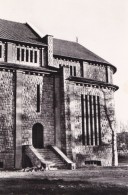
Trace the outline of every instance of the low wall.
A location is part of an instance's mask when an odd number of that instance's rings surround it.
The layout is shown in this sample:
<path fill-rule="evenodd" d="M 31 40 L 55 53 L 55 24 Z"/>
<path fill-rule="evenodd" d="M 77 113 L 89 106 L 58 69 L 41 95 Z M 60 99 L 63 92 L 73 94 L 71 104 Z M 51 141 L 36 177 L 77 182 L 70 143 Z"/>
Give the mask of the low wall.
<path fill-rule="evenodd" d="M 73 152 L 74 160 L 75 162 L 76 160 L 76 165 L 77 167 L 81 167 L 86 166 L 85 161 L 96 161 L 101 162 L 101 166 L 112 166 L 112 150 L 111 146 L 87 146 L 85 147 L 83 146 L 79 146 L 75 148 Z"/>

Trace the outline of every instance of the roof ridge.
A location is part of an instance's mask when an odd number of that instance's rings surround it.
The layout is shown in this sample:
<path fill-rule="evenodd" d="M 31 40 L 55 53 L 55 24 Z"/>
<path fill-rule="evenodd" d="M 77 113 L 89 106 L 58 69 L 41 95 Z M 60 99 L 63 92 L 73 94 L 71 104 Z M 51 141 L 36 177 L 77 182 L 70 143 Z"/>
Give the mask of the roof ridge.
<path fill-rule="evenodd" d="M 78 44 L 78 42 L 74 41 L 67 40 L 65 39 L 53 38 L 54 39 L 60 40 L 61 41 L 70 42 Z"/>
<path fill-rule="evenodd" d="M 17 42 L 18 40 L 21 43 L 22 42 L 31 44 L 44 45 L 44 42 L 43 44 L 40 37 L 35 30 L 36 29 L 31 28 L 25 23 L 10 21 L 11 20 L 0 19 L 0 39 L 8 40 L 12 40 Z"/>
<path fill-rule="evenodd" d="M 0 20 L 2 20 L 8 22 L 16 23 L 23 24 L 25 25 L 25 21 L 24 23 L 22 22 L 14 21 L 6 19 L 4 19 L 0 18 Z"/>
<path fill-rule="evenodd" d="M 32 24 L 30 22 L 26 22 L 25 24 L 29 29 L 33 31 L 33 33 L 35 33 L 39 38 L 43 38 L 43 34 Z"/>

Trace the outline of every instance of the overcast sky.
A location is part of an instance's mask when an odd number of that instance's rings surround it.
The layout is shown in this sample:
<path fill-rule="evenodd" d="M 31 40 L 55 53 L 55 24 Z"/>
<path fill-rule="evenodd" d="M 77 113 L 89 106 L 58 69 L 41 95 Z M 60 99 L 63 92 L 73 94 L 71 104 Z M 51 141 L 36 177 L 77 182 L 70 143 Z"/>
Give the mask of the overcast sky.
<path fill-rule="evenodd" d="M 67 39 L 68 40 L 75 41 L 78 36 L 79 43 L 86 47 L 111 63 L 116 66 L 118 71 L 114 76 L 114 83 L 121 88 L 115 93 L 116 107 L 116 112 L 118 118 L 125 121 L 128 120 L 128 0 L 0 0 L 0 18 L 14 21 L 23 22 L 31 22 L 35 26 L 44 34 L 50 34 L 57 38 Z"/>

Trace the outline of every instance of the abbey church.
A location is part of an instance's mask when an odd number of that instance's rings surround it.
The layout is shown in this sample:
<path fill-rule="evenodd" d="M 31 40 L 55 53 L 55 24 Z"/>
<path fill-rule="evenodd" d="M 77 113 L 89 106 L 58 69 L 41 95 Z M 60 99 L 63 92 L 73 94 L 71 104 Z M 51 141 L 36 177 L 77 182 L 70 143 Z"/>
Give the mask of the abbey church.
<path fill-rule="evenodd" d="M 20 23 L 0 19 L 0 24 L 0 168 L 7 169 L 19 169 L 30 166 L 42 166 L 47 169 L 54 168 L 59 169 L 63 168 L 72 169 L 76 167 L 83 167 L 92 164 L 99 166 L 112 166 L 112 137 L 111 124 L 114 120 L 115 116 L 114 99 L 114 92 L 119 88 L 113 82 L 113 75 L 116 71 L 116 67 L 78 43 L 54 38 L 53 36 L 49 35 L 42 36 L 37 32 L 33 26 L 27 23 Z"/>

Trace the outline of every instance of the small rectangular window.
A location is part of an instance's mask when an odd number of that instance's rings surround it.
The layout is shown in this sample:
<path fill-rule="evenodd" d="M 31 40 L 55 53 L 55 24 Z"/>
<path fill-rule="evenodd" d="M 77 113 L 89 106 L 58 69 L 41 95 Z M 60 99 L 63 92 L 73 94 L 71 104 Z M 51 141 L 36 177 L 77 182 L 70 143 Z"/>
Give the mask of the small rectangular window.
<path fill-rule="evenodd" d="M 17 59 L 19 62 L 20 58 L 20 48 L 17 48 Z"/>
<path fill-rule="evenodd" d="M 26 53 L 26 62 L 30 61 L 29 60 L 29 50 L 27 48 Z"/>
<path fill-rule="evenodd" d="M 30 54 L 30 62 L 33 62 L 33 51 L 31 49 Z"/>
<path fill-rule="evenodd" d="M 38 83 L 37 88 L 37 112 L 40 112 L 40 85 Z"/>
<path fill-rule="evenodd" d="M 2 58 L 2 45 L 0 45 L 0 58 Z"/>
<path fill-rule="evenodd" d="M 101 161 L 93 160 L 87 160 L 86 162 L 85 160 L 85 165 L 94 165 L 101 166 Z"/>
<path fill-rule="evenodd" d="M 35 54 L 34 57 L 34 62 L 37 63 L 37 51 L 35 51 L 34 54 Z"/>
<path fill-rule="evenodd" d="M 24 61 L 24 49 L 22 49 L 21 52 L 21 61 Z"/>
<path fill-rule="evenodd" d="M 3 162 L 0 162 L 0 168 L 3 168 Z"/>

